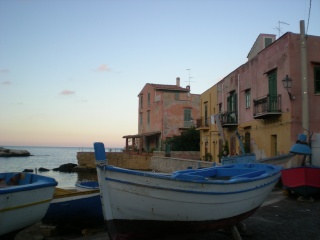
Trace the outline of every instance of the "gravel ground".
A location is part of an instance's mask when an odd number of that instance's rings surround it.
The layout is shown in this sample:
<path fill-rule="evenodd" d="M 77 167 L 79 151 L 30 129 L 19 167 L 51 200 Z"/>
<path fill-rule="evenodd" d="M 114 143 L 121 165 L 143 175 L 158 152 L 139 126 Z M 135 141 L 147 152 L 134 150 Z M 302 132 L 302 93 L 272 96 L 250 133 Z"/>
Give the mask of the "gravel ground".
<path fill-rule="evenodd" d="M 272 192 L 266 202 L 250 217 L 244 221 L 245 231 L 240 233 L 243 240 L 320 240 L 320 196 L 316 196 L 313 201 L 298 201 L 296 195 L 285 196 L 281 190 Z M 109 240 L 108 234 L 104 231 L 103 227 L 91 228 L 85 230 L 74 227 L 70 227 L 54 234 L 44 236 L 40 223 L 35 225 L 20 232 L 15 236 L 14 240 L 103 240 Z M 173 238 L 167 238 L 161 240 L 232 240 L 234 239 L 230 231 L 218 231 L 214 232 L 189 236 L 177 236 Z M 48 229 L 45 231 L 53 231 Z"/>

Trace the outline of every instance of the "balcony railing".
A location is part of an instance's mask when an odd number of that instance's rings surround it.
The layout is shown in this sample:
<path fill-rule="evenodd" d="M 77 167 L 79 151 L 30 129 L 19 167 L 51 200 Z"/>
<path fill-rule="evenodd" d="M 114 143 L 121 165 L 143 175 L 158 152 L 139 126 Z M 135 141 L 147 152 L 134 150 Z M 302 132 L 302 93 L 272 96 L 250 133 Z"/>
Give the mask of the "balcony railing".
<path fill-rule="evenodd" d="M 220 118 L 221 126 L 224 127 L 229 127 L 238 125 L 237 112 L 224 112 L 220 113 Z"/>
<path fill-rule="evenodd" d="M 271 95 L 269 94 L 260 98 L 256 99 L 253 100 L 254 107 L 253 112 L 253 117 L 256 119 L 264 119 L 279 115 L 281 115 L 282 112 L 281 107 L 281 95 Z"/>
<path fill-rule="evenodd" d="M 196 121 L 196 128 L 209 128 L 210 120 L 210 119 L 208 116 L 207 118 L 201 117 L 202 118 L 198 118 Z"/>

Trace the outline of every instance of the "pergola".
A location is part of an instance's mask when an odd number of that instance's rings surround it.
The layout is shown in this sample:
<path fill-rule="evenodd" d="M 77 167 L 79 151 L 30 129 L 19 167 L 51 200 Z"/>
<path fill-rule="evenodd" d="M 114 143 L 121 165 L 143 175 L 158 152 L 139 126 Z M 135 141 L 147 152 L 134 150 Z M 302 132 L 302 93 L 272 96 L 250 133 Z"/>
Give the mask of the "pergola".
<path fill-rule="evenodd" d="M 129 139 L 132 139 L 132 145 L 131 145 L 133 150 L 135 146 L 134 145 L 136 139 L 138 138 L 139 140 L 139 148 L 138 150 L 140 154 L 142 151 L 142 145 L 143 147 L 142 139 L 143 135 L 137 134 L 135 135 L 127 135 L 122 137 L 126 139 L 126 142 L 125 151 L 129 151 Z"/>

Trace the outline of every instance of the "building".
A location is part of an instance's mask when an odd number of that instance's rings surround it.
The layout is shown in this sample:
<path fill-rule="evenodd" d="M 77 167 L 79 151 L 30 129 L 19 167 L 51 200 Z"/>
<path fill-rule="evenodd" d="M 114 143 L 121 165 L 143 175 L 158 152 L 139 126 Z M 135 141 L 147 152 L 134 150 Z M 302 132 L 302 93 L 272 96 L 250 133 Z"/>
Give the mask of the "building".
<path fill-rule="evenodd" d="M 197 127 L 200 131 L 201 143 L 201 155 L 210 154 L 217 163 L 226 144 L 230 155 L 241 154 L 240 140 L 242 143 L 246 153 L 255 153 L 258 159 L 275 156 L 288 153 L 292 145 L 296 142 L 298 134 L 305 132 L 320 132 L 320 54 L 320 36 L 304 36 L 304 24 L 300 23 L 302 33 L 298 34 L 288 32 L 275 41 L 275 35 L 262 34 L 258 37 L 248 56 L 248 61 L 236 69 L 208 90 L 201 94 L 201 117 L 197 122 Z M 240 142 L 237 136 L 239 132 Z"/>
<path fill-rule="evenodd" d="M 199 108 L 200 104 L 200 94 L 192 94 L 190 91 L 190 85 L 185 88 L 180 86 L 180 78 L 176 78 L 176 85 L 169 85 L 146 83 L 138 96 L 139 100 L 138 113 L 138 135 L 132 135 L 124 136 L 127 140 L 126 146 L 128 149 L 128 142 L 131 138 L 133 143 L 140 151 L 150 152 L 154 150 L 165 150 L 165 140 L 174 136 L 180 135 L 181 132 L 195 125 L 195 120 L 200 116 L 200 112 Z"/>

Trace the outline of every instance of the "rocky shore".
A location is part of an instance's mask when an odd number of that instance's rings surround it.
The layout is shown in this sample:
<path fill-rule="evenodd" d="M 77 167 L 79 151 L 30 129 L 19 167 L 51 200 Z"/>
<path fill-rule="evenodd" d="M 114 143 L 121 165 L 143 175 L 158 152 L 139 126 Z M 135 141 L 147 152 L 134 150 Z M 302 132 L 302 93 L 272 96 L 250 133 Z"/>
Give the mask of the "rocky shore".
<path fill-rule="evenodd" d="M 32 155 L 30 154 L 31 153 L 25 150 L 9 149 L 1 147 L 0 148 L 0 157 L 23 157 Z"/>

